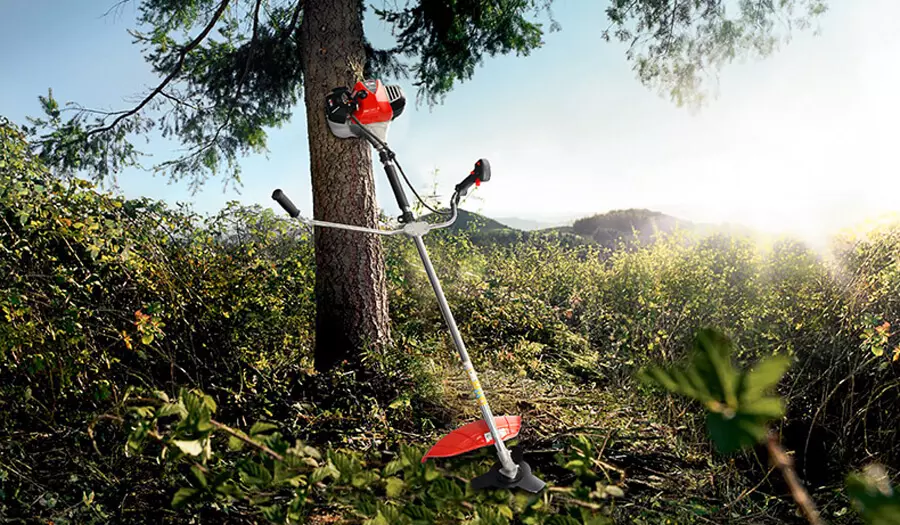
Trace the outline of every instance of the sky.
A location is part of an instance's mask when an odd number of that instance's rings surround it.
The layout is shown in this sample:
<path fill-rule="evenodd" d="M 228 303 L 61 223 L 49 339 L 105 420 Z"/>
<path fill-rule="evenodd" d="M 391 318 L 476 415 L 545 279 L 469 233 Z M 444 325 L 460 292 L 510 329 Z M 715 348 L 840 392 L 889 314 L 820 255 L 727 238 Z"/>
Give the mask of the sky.
<path fill-rule="evenodd" d="M 900 212 L 897 190 L 900 131 L 900 68 L 896 67 L 900 44 L 893 21 L 900 19 L 900 2 L 893 0 L 831 0 L 830 11 L 819 20 L 821 34 L 796 33 L 791 43 L 769 58 L 728 65 L 722 72 L 717 97 L 697 114 L 679 107 L 638 82 L 620 44 L 603 42 L 598 35 L 607 24 L 602 0 L 554 0 L 553 13 L 562 30 L 545 34 L 545 45 L 527 57 L 487 57 L 472 79 L 459 85 L 435 109 L 411 100 L 405 112 L 392 124 L 388 140 L 415 186 L 427 192 L 435 180 L 445 196 L 482 156 L 491 162 L 493 179 L 476 190 L 479 199 L 467 207 L 493 217 L 515 217 L 540 220 L 569 219 L 621 208 L 649 208 L 695 222 L 738 223 L 765 231 L 791 233 L 816 243 L 830 232 L 887 212 Z M 126 109 L 158 82 L 126 30 L 135 26 L 138 2 L 127 3 L 109 16 L 103 16 L 116 0 L 6 0 L 0 6 L 0 114 L 20 123 L 40 113 L 37 96 L 52 88 L 59 101 L 76 101 L 87 107 Z M 143 171 L 129 170 L 119 175 L 119 187 L 127 197 L 145 196 L 170 202 L 185 202 L 201 213 L 215 212 L 231 200 L 274 208 L 271 191 L 281 187 L 309 217 L 312 203 L 305 118 L 301 105 L 290 124 L 268 132 L 268 154 L 241 158 L 243 187 L 223 192 L 223 180 L 210 180 L 201 192 L 192 195 L 186 183 L 174 183 Z M 147 162 L 169 158 L 184 146 L 161 138 L 139 147 L 152 154 Z M 395 216 L 399 212 L 381 168 L 376 165 L 376 187 L 383 210 Z M 390 42 L 390 31 L 371 16 L 365 22 L 367 34 L 377 44 Z M 407 82 L 399 82 L 412 100 L 416 90 Z"/>

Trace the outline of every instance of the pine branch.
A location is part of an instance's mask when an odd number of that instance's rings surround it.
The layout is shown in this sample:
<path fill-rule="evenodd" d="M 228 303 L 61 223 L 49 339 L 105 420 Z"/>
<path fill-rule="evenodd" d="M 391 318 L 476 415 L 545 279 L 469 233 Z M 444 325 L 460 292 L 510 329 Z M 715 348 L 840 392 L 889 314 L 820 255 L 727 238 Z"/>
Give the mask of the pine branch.
<path fill-rule="evenodd" d="M 211 20 L 199 35 L 189 43 L 180 51 L 177 63 L 172 71 L 139 105 L 116 118 L 110 125 L 91 130 L 86 134 L 89 136 L 111 130 L 123 120 L 136 114 L 141 110 L 158 95 L 162 92 L 165 87 L 174 80 L 181 71 L 187 54 L 197 47 L 208 35 L 219 20 L 229 4 L 230 0 L 222 0 Z"/>
<path fill-rule="evenodd" d="M 293 34 L 298 22 L 301 12 L 303 8 L 304 4 L 303 0 L 298 0 L 293 13 L 289 26 L 283 30 L 283 32 L 280 38 L 283 40 Z"/>

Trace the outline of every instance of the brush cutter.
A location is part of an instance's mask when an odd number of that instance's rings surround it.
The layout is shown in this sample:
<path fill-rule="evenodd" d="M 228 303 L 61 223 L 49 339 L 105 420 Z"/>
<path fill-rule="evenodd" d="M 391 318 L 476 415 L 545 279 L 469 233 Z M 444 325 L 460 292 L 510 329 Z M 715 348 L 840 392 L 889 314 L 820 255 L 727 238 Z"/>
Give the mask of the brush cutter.
<path fill-rule="evenodd" d="M 449 219 L 433 224 L 415 219 L 397 175 L 398 170 L 412 191 L 421 201 L 386 143 L 387 132 L 390 122 L 402 113 L 405 103 L 403 92 L 399 86 L 385 86 L 378 80 L 368 80 L 356 84 L 353 90 L 342 88 L 334 89 L 326 98 L 326 114 L 331 133 L 340 138 L 363 138 L 369 141 L 377 150 L 402 214 L 399 219 L 403 226 L 397 229 L 388 230 L 299 218 L 300 212 L 287 196 L 280 190 L 275 190 L 272 196 L 289 215 L 309 225 L 386 235 L 404 234 L 412 238 L 419 254 L 464 369 L 467 373 L 483 418 L 463 426 L 440 439 L 422 458 L 423 463 L 429 458 L 440 458 L 456 456 L 493 444 L 500 460 L 488 472 L 471 480 L 471 486 L 477 490 L 491 488 L 511 489 L 518 488 L 534 493 L 541 491 L 546 484 L 532 474 L 530 466 L 522 458 L 522 452 L 518 447 L 511 452 L 503 442 L 518 436 L 522 419 L 518 416 L 494 416 L 491 410 L 455 322 L 423 241 L 423 236 L 433 229 L 446 228 L 455 222 L 460 198 L 468 193 L 473 187 L 490 180 L 491 170 L 487 159 L 480 159 L 466 178 L 456 186 L 451 198 Z M 422 202 L 429 209 L 439 215 L 449 215 L 432 209 Z"/>

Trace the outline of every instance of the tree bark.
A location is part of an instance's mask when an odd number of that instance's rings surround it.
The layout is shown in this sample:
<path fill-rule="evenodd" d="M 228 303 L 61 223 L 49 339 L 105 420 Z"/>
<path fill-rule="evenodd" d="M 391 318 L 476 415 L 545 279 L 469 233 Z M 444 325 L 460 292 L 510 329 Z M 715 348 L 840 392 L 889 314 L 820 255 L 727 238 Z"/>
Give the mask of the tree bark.
<path fill-rule="evenodd" d="M 376 228 L 378 215 L 372 166 L 371 146 L 362 139 L 338 139 L 329 132 L 325 116 L 325 97 L 335 87 L 353 87 L 362 77 L 366 60 L 360 0 L 302 0 L 305 1 L 300 33 L 313 195 L 314 217 L 319 220 Z M 315 368 L 323 372 L 344 360 L 353 361 L 365 345 L 381 346 L 390 339 L 383 246 L 379 237 L 373 234 L 315 227 L 316 301 Z"/>

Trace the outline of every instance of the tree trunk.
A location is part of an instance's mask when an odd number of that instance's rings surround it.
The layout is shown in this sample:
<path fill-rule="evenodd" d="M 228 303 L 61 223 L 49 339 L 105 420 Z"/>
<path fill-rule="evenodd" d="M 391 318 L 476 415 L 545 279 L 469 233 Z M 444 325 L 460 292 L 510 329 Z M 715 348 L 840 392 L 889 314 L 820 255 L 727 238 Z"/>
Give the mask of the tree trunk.
<path fill-rule="evenodd" d="M 370 145 L 362 139 L 337 139 L 329 131 L 325 116 L 325 97 L 335 87 L 352 87 L 361 79 L 366 61 L 360 0 L 305 0 L 303 19 L 300 30 L 313 197 L 314 217 L 319 220 L 371 227 L 377 227 L 377 211 Z M 373 234 L 315 227 L 316 305 L 315 368 L 323 371 L 344 360 L 353 361 L 365 344 L 381 345 L 389 340 L 389 321 L 383 250 L 380 237 Z"/>

